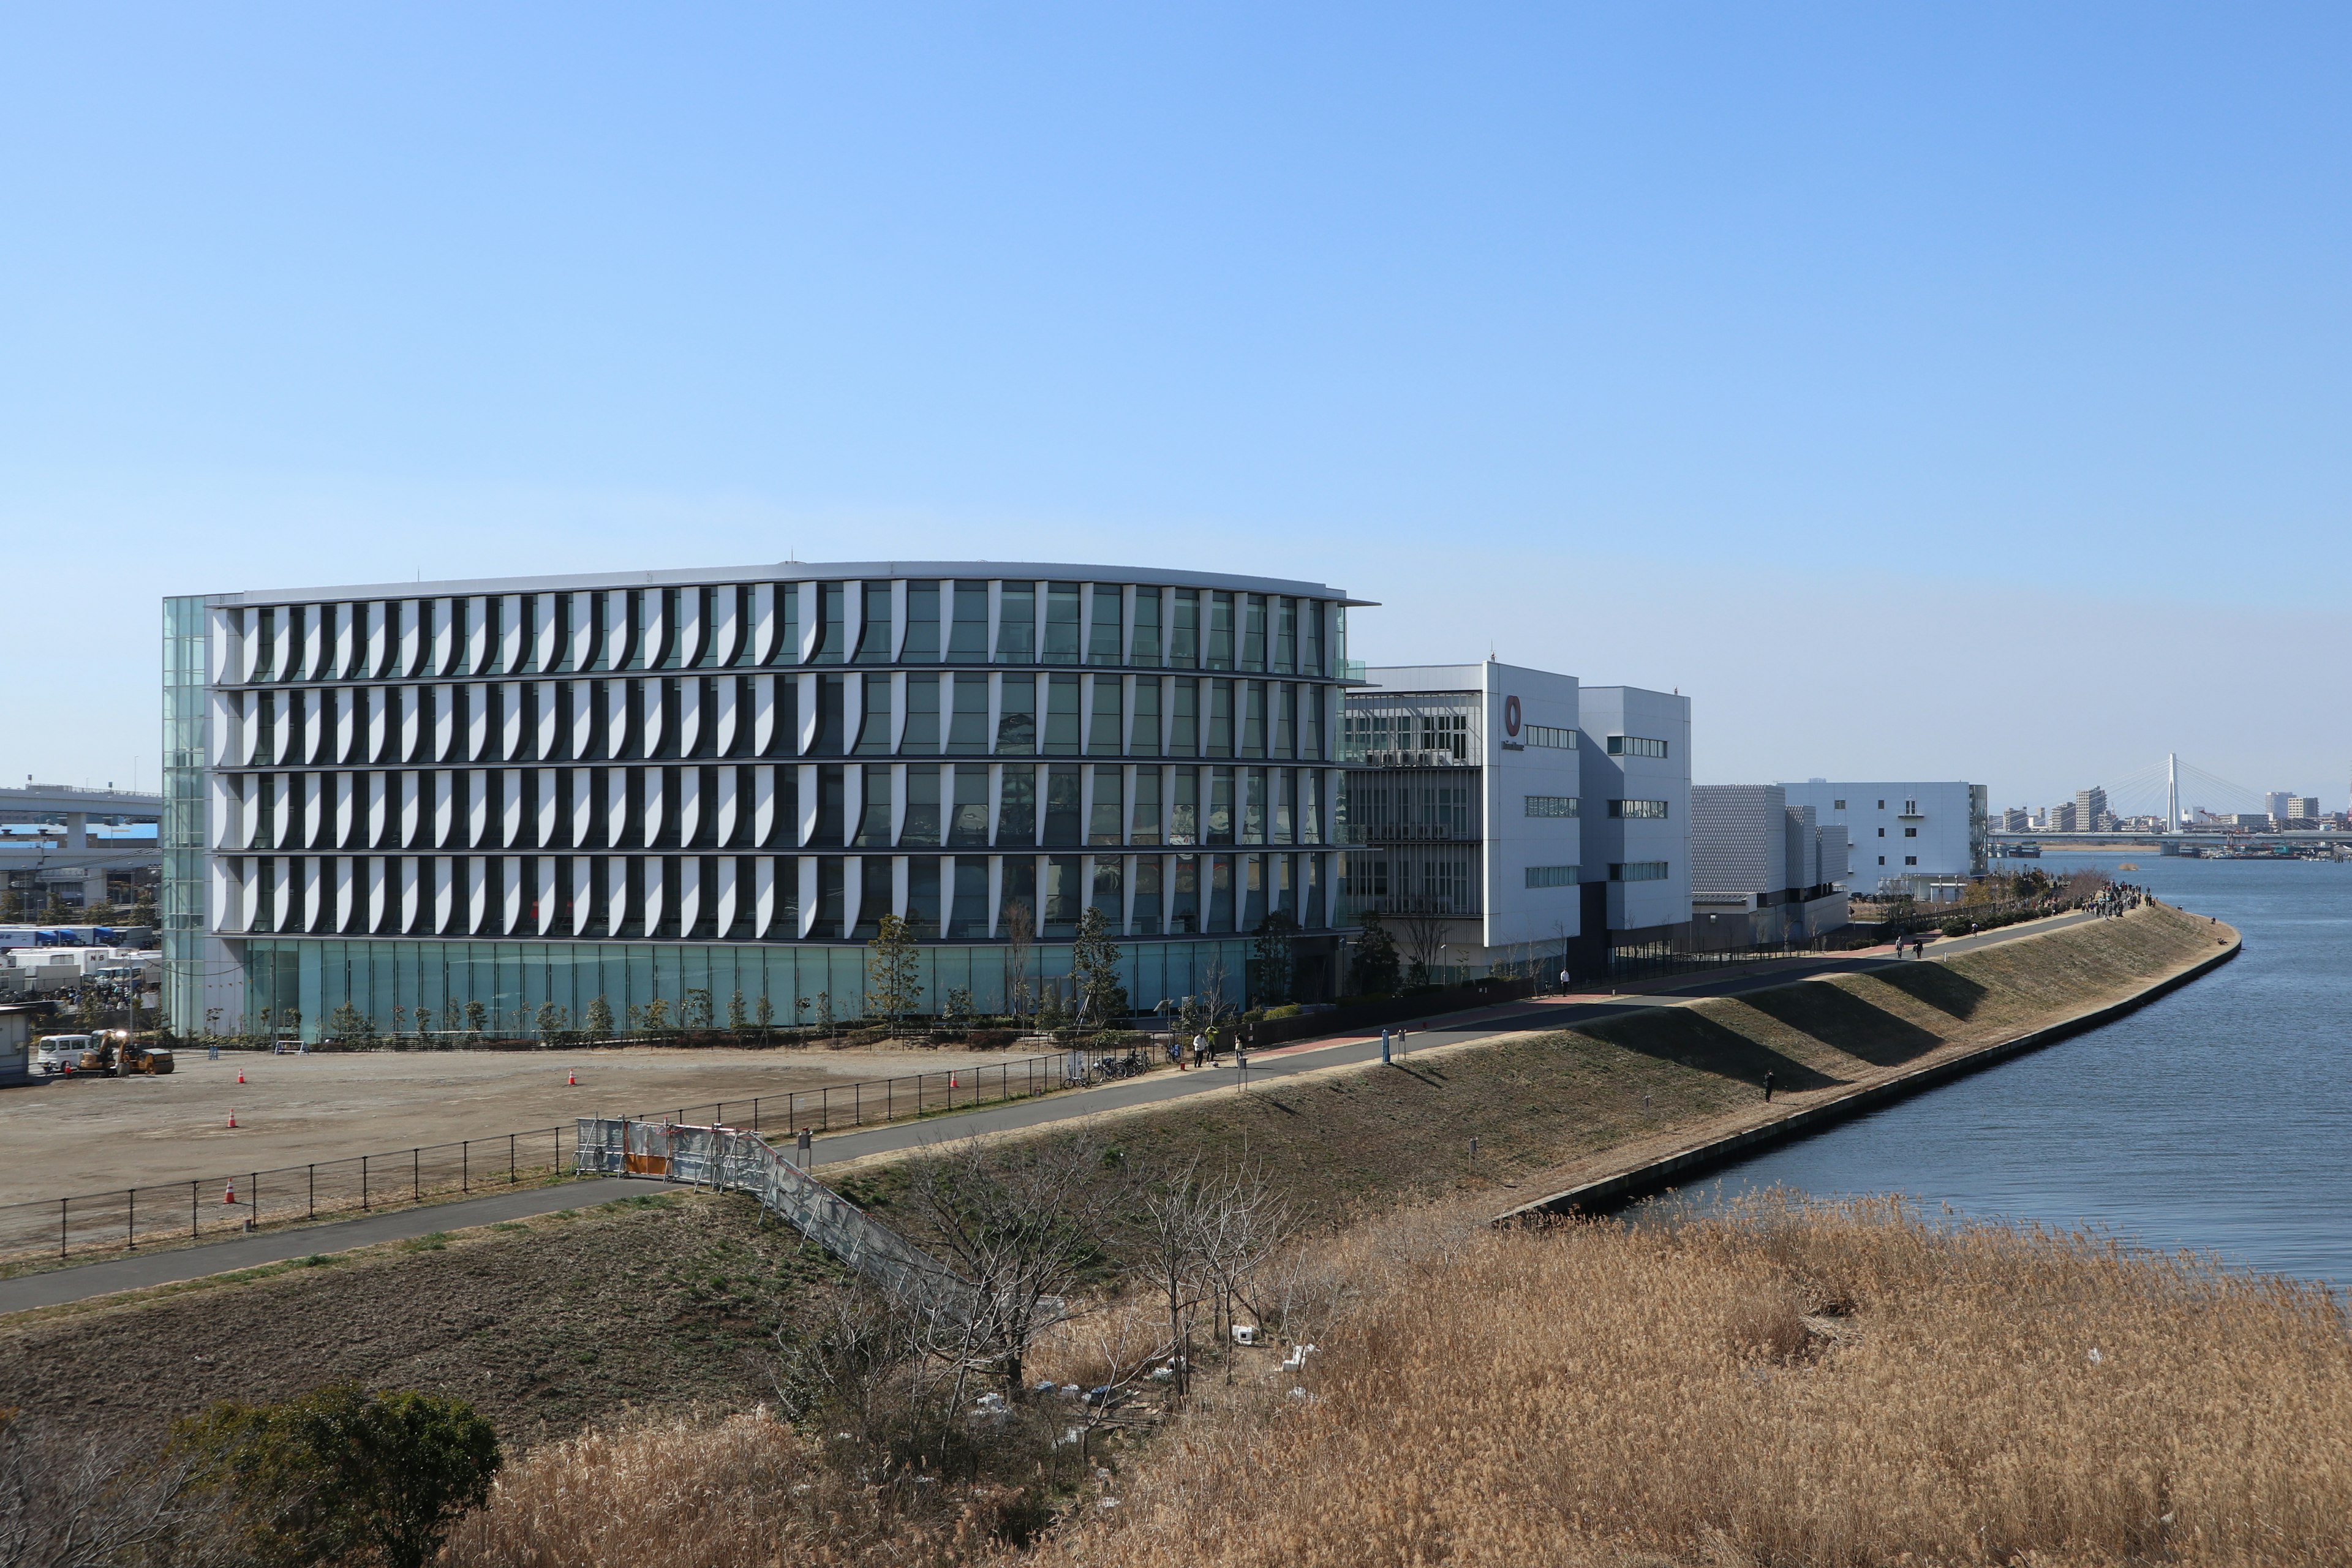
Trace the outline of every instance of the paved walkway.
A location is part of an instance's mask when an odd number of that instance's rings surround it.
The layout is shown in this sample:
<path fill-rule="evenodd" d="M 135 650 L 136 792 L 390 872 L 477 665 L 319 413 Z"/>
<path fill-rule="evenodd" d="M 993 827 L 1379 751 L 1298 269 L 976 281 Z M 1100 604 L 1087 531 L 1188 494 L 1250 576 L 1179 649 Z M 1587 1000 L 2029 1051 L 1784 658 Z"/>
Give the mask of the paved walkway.
<path fill-rule="evenodd" d="M 251 1236 L 197 1247 L 126 1257 L 0 1280 L 0 1315 L 288 1260 L 592 1205 L 637 1190 L 658 1190 L 664 1184 L 622 1178 L 595 1178 Z M 1154 1072 L 1140 1079 L 931 1119 L 822 1136 L 814 1143 L 818 1166 L 940 1144 L 979 1134 L 1028 1129 L 1245 1084 L 1264 1084 L 1328 1068 L 1378 1060 L 1381 1042 L 1376 1033 L 1300 1042 L 1252 1053 L 1246 1073 L 1231 1062 L 1201 1071 Z M 1822 974 L 1866 971 L 1902 962 L 1884 947 L 1852 953 L 1773 963 L 1715 979 L 1679 977 L 1624 995 L 1593 992 L 1535 998 L 1448 1016 L 1431 1026 L 1408 1025 L 1407 1053 L 1520 1033 L 1549 1032 L 1638 1010 L 1768 988 Z M 1930 942 L 1928 960 L 2081 923 L 2096 916 L 2074 914 L 1970 937 Z"/>

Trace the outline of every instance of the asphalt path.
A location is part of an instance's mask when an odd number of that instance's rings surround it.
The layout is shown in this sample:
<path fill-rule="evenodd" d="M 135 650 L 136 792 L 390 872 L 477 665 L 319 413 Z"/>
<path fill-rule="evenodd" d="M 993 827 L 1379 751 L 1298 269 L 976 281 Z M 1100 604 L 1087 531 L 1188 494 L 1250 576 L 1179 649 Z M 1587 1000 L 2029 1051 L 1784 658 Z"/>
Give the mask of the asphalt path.
<path fill-rule="evenodd" d="M 195 1247 L 129 1256 L 0 1280 L 0 1315 L 392 1241 L 581 1207 L 666 1184 L 653 1180 L 599 1177 L 238 1237 Z M 1245 1070 L 1230 1057 L 1213 1068 L 1153 1074 L 1085 1089 L 914 1121 L 820 1136 L 812 1144 L 817 1168 L 876 1155 L 942 1146 L 971 1136 L 1025 1130 L 1223 1089 L 1266 1085 L 1328 1068 L 1379 1060 L 1381 1042 L 1376 1034 L 1297 1043 L 1251 1053 Z M 1643 1009 L 1759 990 L 1825 974 L 1863 972 L 1910 961 L 1876 950 L 1797 965 L 1773 965 L 1710 981 L 1673 983 L 1670 990 L 1603 996 L 1594 994 L 1545 998 L 1454 1015 L 1433 1026 L 1407 1026 L 1398 1060 L 1436 1047 L 1578 1026 Z M 2099 917 L 2079 913 L 1979 935 L 1930 942 L 1927 961 L 2077 924 Z"/>

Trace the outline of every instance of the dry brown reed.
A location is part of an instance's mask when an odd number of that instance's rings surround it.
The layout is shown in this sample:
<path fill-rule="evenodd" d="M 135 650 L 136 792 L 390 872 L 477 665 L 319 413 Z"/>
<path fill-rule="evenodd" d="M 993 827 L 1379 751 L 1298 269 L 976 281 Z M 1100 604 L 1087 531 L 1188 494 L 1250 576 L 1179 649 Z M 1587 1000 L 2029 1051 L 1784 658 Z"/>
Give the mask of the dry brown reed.
<path fill-rule="evenodd" d="M 2352 1563 L 2352 1360 L 2341 1306 L 2322 1290 L 2178 1258 L 2138 1255 L 2088 1236 L 1937 1226 L 1890 1202 L 1827 1207 L 1780 1198 L 1668 1226 L 1589 1224 L 1494 1234 L 1427 1213 L 1392 1216 L 1335 1240 L 1318 1262 L 1353 1288 L 1303 1379 L 1265 1374 L 1256 1402 L 1175 1425 L 1125 1485 L 1121 1508 L 1048 1543 L 1047 1558 L 1100 1568 L 1687 1562 L 1820 1565 L 1892 1563 Z"/>

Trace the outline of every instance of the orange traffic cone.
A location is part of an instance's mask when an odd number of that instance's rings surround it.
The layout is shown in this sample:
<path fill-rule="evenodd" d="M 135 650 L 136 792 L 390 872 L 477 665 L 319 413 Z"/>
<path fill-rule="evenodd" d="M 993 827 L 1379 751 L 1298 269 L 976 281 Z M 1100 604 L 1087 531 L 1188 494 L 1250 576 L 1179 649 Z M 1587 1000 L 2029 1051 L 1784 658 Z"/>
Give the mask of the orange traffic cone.
<path fill-rule="evenodd" d="M 237 1075 L 237 1080 L 238 1084 L 242 1085 L 246 1083 L 246 1078 L 241 1068 Z"/>
<path fill-rule="evenodd" d="M 223 1201 L 225 1205 L 234 1205 L 237 1201 L 236 1195 L 232 1178 L 226 1185 Z"/>
<path fill-rule="evenodd" d="M 951 1089 L 960 1087 L 960 1079 L 959 1075 L 951 1072 L 950 1079 L 950 1086 Z"/>
<path fill-rule="evenodd" d="M 576 1086 L 576 1070 L 568 1073 L 567 1078 L 567 1086 Z"/>
<path fill-rule="evenodd" d="M 233 1109 L 231 1109 L 228 1115 L 227 1125 L 229 1129 L 234 1129 L 237 1126 Z"/>

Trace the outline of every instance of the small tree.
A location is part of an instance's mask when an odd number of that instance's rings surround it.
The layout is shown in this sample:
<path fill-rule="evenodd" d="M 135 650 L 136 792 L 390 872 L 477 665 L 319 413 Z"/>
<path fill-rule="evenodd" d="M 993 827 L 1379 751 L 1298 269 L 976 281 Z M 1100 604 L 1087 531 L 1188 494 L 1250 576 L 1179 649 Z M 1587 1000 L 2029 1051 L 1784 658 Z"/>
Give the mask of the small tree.
<path fill-rule="evenodd" d="M 593 999 L 586 1009 L 585 1017 L 586 1033 L 592 1037 L 600 1038 L 610 1037 L 614 1032 L 614 1021 L 612 1010 L 605 997 L 600 994 Z"/>
<path fill-rule="evenodd" d="M 488 1024 L 488 1010 L 485 1005 L 478 1000 L 470 1000 L 466 1003 L 464 1011 L 467 1029 L 477 1036 L 484 1032 Z"/>
<path fill-rule="evenodd" d="M 886 913 L 880 917 L 877 933 L 868 943 L 867 992 L 872 1004 L 894 1027 L 911 1009 L 924 989 L 919 983 L 919 957 L 908 922 L 896 914 Z"/>
<path fill-rule="evenodd" d="M 1381 923 L 1378 909 L 1364 911 L 1364 927 L 1355 938 L 1355 990 L 1365 996 L 1381 996 L 1396 989 L 1402 976 L 1397 963 L 1397 937 L 1388 934 L 1388 927 Z"/>
<path fill-rule="evenodd" d="M 758 1028 L 764 1034 L 772 1026 L 775 1010 L 770 998 L 764 993 L 758 998 L 754 1013 L 754 1020 Z"/>
<path fill-rule="evenodd" d="M 1107 917 L 1100 908 L 1089 904 L 1082 912 L 1074 942 L 1072 976 L 1076 1003 L 1076 1026 L 1108 1027 L 1124 1017 L 1127 1008 L 1127 995 L 1118 975 L 1120 950 L 1109 936 Z"/>
<path fill-rule="evenodd" d="M 1001 923 L 1005 942 L 1003 960 L 1004 1008 L 1017 1026 L 1032 1015 L 1034 1004 L 1034 993 L 1029 971 L 1034 934 L 1034 914 L 1027 902 L 1017 899 L 1004 908 Z"/>
<path fill-rule="evenodd" d="M 828 990 L 819 990 L 815 999 L 815 1012 L 814 1026 L 820 1037 L 831 1037 L 836 1030 L 836 1024 Z"/>
<path fill-rule="evenodd" d="M 460 1399 L 405 1391 L 373 1394 L 346 1381 L 276 1406 L 226 1402 L 176 1427 L 173 1448 L 196 1461 L 199 1484 L 226 1496 L 247 1560 L 266 1563 L 302 1564 L 370 1561 L 393 1568 L 422 1568 L 436 1556 L 449 1528 L 463 1513 L 486 1502 L 503 1454 L 491 1425 Z"/>
<path fill-rule="evenodd" d="M 551 1039 L 568 1032 L 568 1016 L 565 1010 L 550 1002 L 542 1004 L 537 1012 L 535 1022 L 537 1034 L 543 1039 Z"/>
<path fill-rule="evenodd" d="M 334 1037 L 346 1040 L 363 1040 L 373 1037 L 372 1022 L 350 1000 L 345 1000 L 333 1010 L 328 1020 L 328 1031 Z"/>
<path fill-rule="evenodd" d="M 945 1000 L 945 1021 L 950 1028 L 970 1028 L 974 1021 L 974 1003 L 969 987 L 951 987 L 947 993 Z"/>
<path fill-rule="evenodd" d="M 1261 921 L 1254 935 L 1252 962 L 1254 999 L 1265 1005 L 1278 1005 L 1289 1001 L 1295 967 L 1295 936 L 1299 929 L 1295 919 L 1284 910 L 1274 910 Z"/>
<path fill-rule="evenodd" d="M 711 993 L 707 989 L 691 989 L 686 992 L 680 1006 L 679 1026 L 686 1030 L 704 1030 L 710 1026 L 713 1015 Z"/>
<path fill-rule="evenodd" d="M 739 1033 L 745 1028 L 748 1021 L 745 998 L 739 988 L 731 993 L 728 1005 L 726 1017 L 727 1026 L 730 1031 Z"/>
<path fill-rule="evenodd" d="M 646 1004 L 644 1012 L 645 1028 L 651 1033 L 663 1033 L 668 1028 L 668 1005 L 666 999 L 655 997 Z"/>

